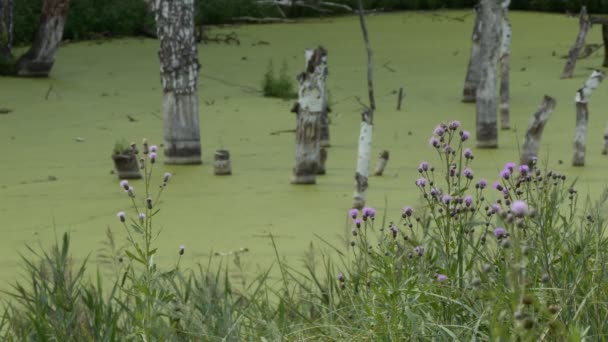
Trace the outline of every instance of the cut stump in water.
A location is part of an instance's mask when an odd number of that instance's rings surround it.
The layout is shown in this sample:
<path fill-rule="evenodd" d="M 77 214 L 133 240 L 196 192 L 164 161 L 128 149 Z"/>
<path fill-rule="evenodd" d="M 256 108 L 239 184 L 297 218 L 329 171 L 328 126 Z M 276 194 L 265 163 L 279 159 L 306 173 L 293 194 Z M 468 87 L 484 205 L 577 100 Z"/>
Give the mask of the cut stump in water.
<path fill-rule="evenodd" d="M 482 23 L 479 4 L 474 8 L 475 12 L 475 20 L 471 39 L 472 43 L 469 62 L 464 84 L 462 102 L 475 102 L 477 89 L 480 79 L 480 43 L 482 31 Z"/>
<path fill-rule="evenodd" d="M 117 175 L 119 179 L 141 179 L 142 177 L 136 154 L 132 151 L 124 151 L 119 154 L 113 154 L 112 158 Z"/>
<path fill-rule="evenodd" d="M 544 128 L 550 116 L 556 105 L 556 100 L 548 95 L 545 95 L 541 104 L 537 110 L 533 115 L 529 123 L 522 149 L 520 164 L 525 165 L 532 165 L 537 158 L 541 139 Z"/>
<path fill-rule="evenodd" d="M 374 173 L 375 176 L 382 176 L 389 159 L 389 151 L 387 150 L 383 150 L 380 154 L 380 156 L 376 169 Z"/>
<path fill-rule="evenodd" d="M 215 152 L 214 157 L 214 175 L 231 175 L 232 173 L 230 157 L 229 151 L 224 149 L 220 149 Z"/>
<path fill-rule="evenodd" d="M 586 142 L 589 115 L 588 106 L 589 98 L 594 90 L 597 88 L 602 81 L 605 75 L 602 71 L 594 70 L 583 86 L 576 93 L 575 101 L 576 103 L 576 124 L 573 148 L 574 149 L 572 161 L 572 166 L 585 166 Z"/>

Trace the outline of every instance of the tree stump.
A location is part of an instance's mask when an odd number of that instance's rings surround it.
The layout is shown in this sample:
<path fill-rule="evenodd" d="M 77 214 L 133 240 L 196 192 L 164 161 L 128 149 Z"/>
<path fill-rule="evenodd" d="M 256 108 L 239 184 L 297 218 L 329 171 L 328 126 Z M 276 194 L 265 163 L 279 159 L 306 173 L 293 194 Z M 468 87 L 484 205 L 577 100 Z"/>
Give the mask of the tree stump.
<path fill-rule="evenodd" d="M 119 179 L 141 179 L 142 177 L 136 154 L 131 150 L 125 151 L 119 154 L 113 154 L 112 157 L 117 175 Z"/>
<path fill-rule="evenodd" d="M 569 51 L 566 64 L 564 67 L 561 78 L 571 78 L 573 74 L 578 57 L 585 44 L 586 36 L 591 26 L 591 23 L 587 14 L 586 6 L 582 6 L 579 18 L 579 32 L 576 39 L 574 44 Z"/>
<path fill-rule="evenodd" d="M 164 96 L 163 102 L 164 116 L 164 144 L 165 164 L 198 164 L 202 163 L 198 109 L 197 82 L 200 65 L 198 59 L 195 36 L 194 13 L 194 0 L 173 1 L 169 0 L 156 0 L 154 7 L 157 32 L 160 42 L 159 58 L 160 62 L 160 73 Z"/>
<path fill-rule="evenodd" d="M 548 95 L 545 95 L 541 104 L 530 120 L 522 148 L 520 164 L 525 165 L 531 165 L 538 156 L 538 152 L 542 135 L 545 125 L 556 105 L 556 100 Z"/>
<path fill-rule="evenodd" d="M 572 162 L 572 166 L 585 166 L 586 140 L 589 113 L 588 110 L 588 100 L 593 91 L 597 88 L 604 78 L 604 73 L 598 70 L 594 70 L 583 86 L 577 91 L 575 99 L 576 105 L 576 124 L 573 148 L 574 150 Z"/>
<path fill-rule="evenodd" d="M 295 165 L 293 169 L 293 173 L 292 184 L 315 184 L 321 156 L 320 151 L 320 126 L 322 113 L 325 109 L 325 81 L 327 74 L 326 68 L 327 62 L 327 52 L 323 47 L 319 47 L 314 50 L 307 49 L 305 53 L 306 65 L 306 70 L 297 77 L 300 83 L 298 104 L 296 106 L 297 115 L 296 138 Z"/>
<path fill-rule="evenodd" d="M 68 15 L 69 0 L 44 0 L 43 2 L 39 25 L 32 45 L 28 51 L 17 60 L 16 67 L 16 76 L 39 77 L 48 77 L 54 63 L 56 53 L 62 39 L 64 26 Z"/>
<path fill-rule="evenodd" d="M 500 4 L 494 0 L 481 0 L 481 20 L 484 24 L 484 29 L 482 30 L 480 43 L 481 49 L 480 54 L 481 72 L 481 76 L 476 95 L 476 124 L 477 146 L 480 148 L 496 148 L 498 144 L 497 122 L 496 87 L 497 75 L 496 68 L 498 60 L 500 39 L 501 39 L 502 21 L 503 12 Z"/>
<path fill-rule="evenodd" d="M 325 165 L 327 158 L 328 155 L 327 148 L 321 147 L 320 150 L 320 156 L 319 163 L 317 166 L 317 175 L 325 175 L 326 173 L 326 169 Z"/>
<path fill-rule="evenodd" d="M 477 87 L 479 83 L 480 79 L 480 43 L 482 31 L 482 26 L 481 9 L 479 5 L 474 6 L 475 14 L 475 20 L 471 39 L 472 43 L 469 62 L 464 84 L 462 102 L 475 102 L 476 100 Z"/>
<path fill-rule="evenodd" d="M 507 17 L 509 0 L 503 4 L 502 34 L 500 52 L 500 87 L 499 91 L 500 95 L 500 114 L 501 130 L 510 129 L 510 124 L 509 101 L 510 90 L 509 86 L 510 82 L 510 54 L 512 35 L 512 29 Z"/>
<path fill-rule="evenodd" d="M 389 151 L 387 150 L 383 150 L 380 154 L 380 156 L 376 169 L 374 173 L 375 176 L 382 176 L 389 159 Z"/>
<path fill-rule="evenodd" d="M 232 175 L 231 168 L 231 164 L 229 151 L 224 149 L 216 151 L 214 155 L 214 175 Z"/>

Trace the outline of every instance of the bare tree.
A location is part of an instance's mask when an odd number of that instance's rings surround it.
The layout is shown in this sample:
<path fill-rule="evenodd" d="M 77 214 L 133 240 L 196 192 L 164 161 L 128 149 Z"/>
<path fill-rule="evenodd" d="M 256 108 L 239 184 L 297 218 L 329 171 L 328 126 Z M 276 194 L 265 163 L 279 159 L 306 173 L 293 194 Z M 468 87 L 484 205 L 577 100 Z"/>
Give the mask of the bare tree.
<path fill-rule="evenodd" d="M 568 56 L 567 61 L 562 73 L 561 78 L 571 78 L 573 74 L 578 57 L 585 44 L 586 37 L 588 32 L 591 27 L 591 23 L 588 16 L 587 11 L 585 6 L 582 6 L 581 11 L 579 17 L 579 32 L 576 39 L 574 44 L 570 50 Z"/>
<path fill-rule="evenodd" d="M 358 5 L 359 17 L 367 54 L 368 63 L 367 66 L 367 75 L 369 106 L 363 110 L 360 128 L 360 134 L 358 148 L 357 166 L 355 176 L 356 183 L 355 187 L 353 208 L 361 208 L 365 205 L 366 199 L 366 191 L 368 187 L 369 167 L 371 157 L 371 153 L 373 132 L 373 120 L 375 108 L 375 102 L 373 86 L 373 53 L 370 45 L 369 38 L 364 16 L 362 0 L 358 0 Z"/>
<path fill-rule="evenodd" d="M 477 146 L 481 148 L 496 148 L 498 145 L 496 88 L 497 74 L 496 70 L 498 59 L 500 39 L 501 39 L 502 18 L 503 12 L 500 3 L 496 0 L 481 0 L 481 20 L 484 26 L 481 36 L 481 50 L 480 54 L 481 72 L 481 76 L 476 96 L 476 124 Z"/>
<path fill-rule="evenodd" d="M 538 152 L 542 135 L 545 125 L 556 105 L 556 100 L 548 95 L 545 95 L 541 104 L 530 120 L 522 148 L 520 164 L 531 165 L 534 159 L 538 157 Z"/>
<path fill-rule="evenodd" d="M 508 12 L 508 7 L 510 4 L 510 0 L 505 0 L 502 5 L 503 9 L 502 30 L 502 34 L 500 52 L 500 87 L 499 91 L 500 95 L 500 113 L 501 129 L 510 129 L 509 97 L 510 93 L 510 54 L 512 35 L 512 30 L 507 16 Z"/>
<path fill-rule="evenodd" d="M 164 109 L 164 144 L 165 162 L 169 164 L 201 164 L 201 150 L 198 108 L 197 82 L 200 65 L 198 59 L 195 37 L 194 14 L 194 0 L 156 0 L 154 8 L 157 31 L 160 42 L 160 49 L 159 53 L 161 82 L 164 93 L 163 105 Z"/>
<path fill-rule="evenodd" d="M 464 84 L 462 102 L 475 102 L 476 98 L 477 87 L 480 79 L 480 42 L 482 30 L 482 23 L 480 9 L 481 11 L 480 3 L 474 7 L 476 15 L 472 35 L 472 42 L 469 62 Z"/>
<path fill-rule="evenodd" d="M 321 120 L 322 114 L 325 109 L 325 82 L 327 74 L 327 52 L 322 46 L 314 50 L 309 49 L 305 51 L 306 70 L 297 77 L 300 83 L 298 103 L 296 105 L 297 122 L 296 131 L 296 141 L 295 164 L 292 182 L 294 184 L 316 184 L 316 175 L 321 169 L 321 165 L 322 159 L 320 147 L 320 140 Z"/>
<path fill-rule="evenodd" d="M 589 98 L 594 90 L 599 86 L 605 76 L 603 72 L 598 70 L 594 70 L 585 83 L 576 93 L 575 101 L 576 103 L 576 124 L 573 148 L 574 150 L 572 162 L 572 166 L 584 166 L 585 162 L 587 129 L 589 116 L 588 107 Z"/>

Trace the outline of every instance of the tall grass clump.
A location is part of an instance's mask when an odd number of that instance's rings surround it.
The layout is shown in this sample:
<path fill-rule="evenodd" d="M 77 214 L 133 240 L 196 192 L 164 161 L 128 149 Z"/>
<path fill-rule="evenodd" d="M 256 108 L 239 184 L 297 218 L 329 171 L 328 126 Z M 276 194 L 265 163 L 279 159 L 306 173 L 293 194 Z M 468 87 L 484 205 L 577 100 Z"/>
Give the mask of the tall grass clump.
<path fill-rule="evenodd" d="M 85 277 L 86 260 L 78 266 L 69 255 L 69 235 L 47 253 L 31 248 L 32 257 L 24 257 L 24 280 L 16 283 L 10 291 L 0 326 L 2 337 L 7 341 L 40 340 L 80 341 L 87 340 L 160 340 L 183 341 L 306 340 L 391 341 L 395 340 L 556 341 L 605 340 L 608 336 L 608 309 L 606 216 L 607 191 L 596 203 L 580 199 L 574 183 L 563 174 L 542 168 L 535 162 L 529 166 L 507 162 L 493 181 L 478 178 L 474 170 L 475 153 L 466 146 L 471 135 L 456 121 L 437 125 L 429 141 L 430 158 L 418 164 L 419 177 L 413 181 L 420 201 L 405 207 L 393 220 L 388 212 L 380 213 L 370 207 L 348 210 L 348 237 L 343 248 L 319 238 L 322 247 L 312 245 L 301 266 L 290 265 L 281 258 L 281 247 L 270 237 L 276 257 L 275 270 L 263 270 L 249 280 L 233 283 L 235 270 L 244 274 L 239 253 L 234 254 L 234 266 L 230 268 L 225 258 L 215 267 L 211 261 L 188 270 L 179 265 L 187 247 L 175 248 L 175 263 L 166 269 L 155 262 L 160 231 L 153 225 L 162 195 L 172 176 L 165 172 L 157 189 L 152 183 L 156 159 L 156 146 L 131 147 L 138 153 L 145 176 L 141 192 L 124 180 L 120 184 L 132 209 L 116 214 L 127 236 L 124 249 L 111 233 L 100 259 L 113 276 Z"/>
<path fill-rule="evenodd" d="M 272 60 L 270 61 L 262 81 L 263 96 L 268 97 L 274 97 L 284 99 L 291 99 L 297 97 L 297 95 L 294 89 L 294 84 L 291 77 L 288 76 L 287 63 L 284 61 L 278 75 L 276 76 Z"/>

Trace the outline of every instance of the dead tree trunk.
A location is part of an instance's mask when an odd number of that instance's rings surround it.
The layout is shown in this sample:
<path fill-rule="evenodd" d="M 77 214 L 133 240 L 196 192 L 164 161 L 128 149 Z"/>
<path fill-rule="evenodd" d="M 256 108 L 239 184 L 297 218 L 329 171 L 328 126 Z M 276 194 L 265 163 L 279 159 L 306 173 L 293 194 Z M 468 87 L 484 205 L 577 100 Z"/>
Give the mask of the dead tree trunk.
<path fill-rule="evenodd" d="M 561 78 L 571 78 L 573 74 L 578 57 L 585 44 L 586 36 L 591 26 L 591 23 L 587 14 L 586 6 L 582 6 L 579 18 L 579 32 L 574 44 L 569 51 L 567 61 L 562 73 Z"/>
<path fill-rule="evenodd" d="M 297 108 L 296 143 L 295 160 L 295 166 L 293 169 L 293 175 L 292 184 L 316 184 L 316 175 L 321 164 L 320 141 L 321 117 L 325 107 L 325 82 L 327 74 L 327 52 L 322 46 L 314 50 L 306 50 L 305 54 L 306 62 L 306 70 L 298 76 L 300 84 Z"/>
<path fill-rule="evenodd" d="M 481 35 L 481 49 L 480 54 L 481 72 L 481 76 L 476 95 L 476 124 L 477 146 L 481 148 L 495 148 L 498 146 L 496 89 L 497 73 L 496 69 L 498 60 L 502 23 L 502 17 L 503 13 L 500 3 L 494 0 L 481 0 L 481 20 L 484 24 L 484 28 Z"/>
<path fill-rule="evenodd" d="M 371 157 L 371 153 L 373 132 L 373 120 L 375 108 L 375 102 L 373 86 L 373 53 L 370 45 L 369 38 L 364 16 L 362 0 L 358 0 L 358 11 L 364 42 L 366 47 L 368 63 L 367 66 L 367 73 L 368 93 L 370 106 L 363 111 L 359 137 L 357 166 L 355 176 L 355 187 L 353 208 L 360 208 L 365 207 L 366 197 L 366 191 L 368 187 L 369 166 Z"/>
<path fill-rule="evenodd" d="M 576 124 L 574 142 L 573 146 L 574 150 L 572 162 L 572 166 L 584 166 L 585 162 L 586 144 L 587 129 L 589 113 L 588 112 L 588 101 L 593 91 L 597 88 L 604 78 L 604 73 L 598 70 L 594 70 L 583 86 L 577 91 L 575 99 L 576 105 Z"/>
<path fill-rule="evenodd" d="M 608 67 L 608 24 L 602 24 L 602 33 L 604 49 L 605 51 L 604 56 L 603 67 Z"/>
<path fill-rule="evenodd" d="M 500 95 L 500 113 L 501 129 L 510 129 L 509 97 L 510 93 L 509 83 L 510 85 L 510 54 L 512 34 L 511 26 L 507 17 L 510 0 L 503 2 L 502 36 L 501 40 L 500 57 L 500 87 L 499 91 Z"/>
<path fill-rule="evenodd" d="M 0 0 L 0 66 L 11 61 L 12 59 L 12 50 L 13 28 L 13 0 Z"/>
<path fill-rule="evenodd" d="M 388 150 L 384 150 L 380 155 L 376 169 L 374 173 L 375 176 L 382 176 L 389 159 L 389 152 Z"/>
<path fill-rule="evenodd" d="M 476 5 L 474 9 L 476 13 L 472 36 L 472 43 L 469 62 L 463 90 L 463 95 L 462 102 L 475 102 L 477 89 L 480 79 L 480 42 L 482 30 L 482 23 L 480 9 L 480 5 Z"/>
<path fill-rule="evenodd" d="M 39 25 L 32 45 L 28 51 L 18 59 L 16 66 L 16 73 L 19 76 L 34 77 L 48 77 L 54 63 L 56 53 L 62 39 L 64 27 L 68 14 L 69 0 L 44 0 Z"/>
<path fill-rule="evenodd" d="M 163 104 L 164 114 L 164 144 L 165 164 L 201 164 L 201 152 L 197 89 L 197 81 L 200 65 L 198 61 L 194 22 L 194 0 L 173 1 L 169 0 L 156 0 L 154 8 L 157 31 L 160 42 L 160 49 L 159 53 L 161 82 L 164 94 Z"/>
<path fill-rule="evenodd" d="M 531 119 L 529 123 L 522 149 L 520 164 L 525 165 L 532 165 L 534 159 L 538 157 L 538 152 L 542 135 L 545 125 L 556 105 L 556 100 L 548 95 L 545 95 L 541 104 Z"/>

